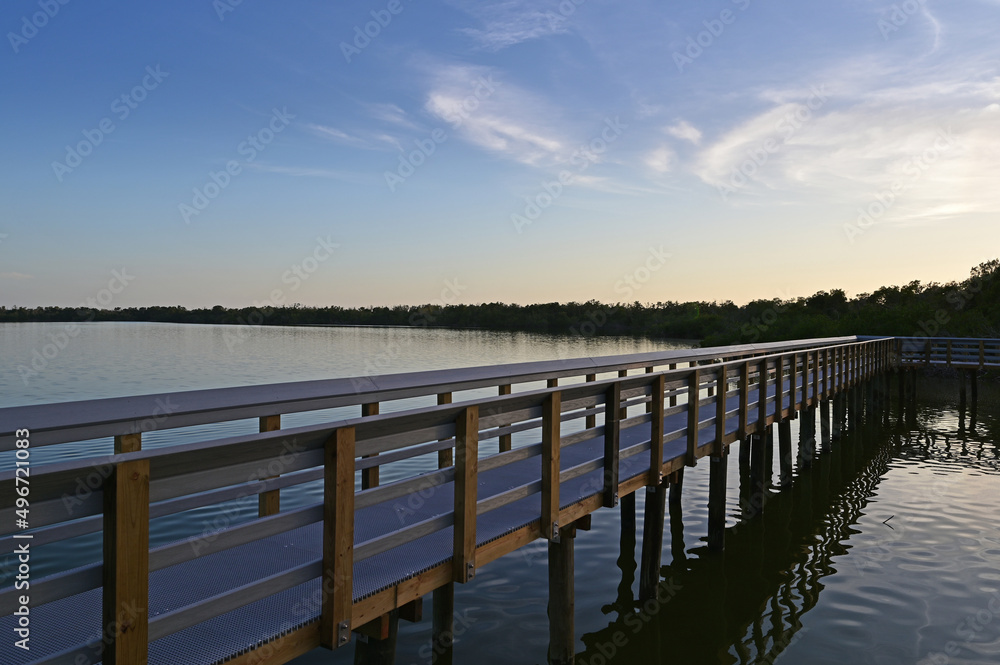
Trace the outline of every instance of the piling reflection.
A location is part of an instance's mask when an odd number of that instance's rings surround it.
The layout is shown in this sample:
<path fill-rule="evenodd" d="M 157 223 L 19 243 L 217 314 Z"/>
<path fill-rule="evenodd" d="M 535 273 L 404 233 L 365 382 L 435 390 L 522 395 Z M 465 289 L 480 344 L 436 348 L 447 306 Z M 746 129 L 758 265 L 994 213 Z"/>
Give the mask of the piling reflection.
<path fill-rule="evenodd" d="M 1000 449 L 994 444 L 999 434 L 977 420 L 975 402 L 959 415 L 957 429 L 946 431 L 907 426 L 922 421 L 910 388 L 906 402 L 894 404 L 891 420 L 887 409 L 871 410 L 855 429 L 844 433 L 841 439 L 818 448 L 812 440 L 798 456 L 799 470 L 792 486 L 770 488 L 749 464 L 741 466 L 740 500 L 742 521 L 727 530 L 725 552 L 710 554 L 704 546 L 685 551 L 679 508 L 671 504 L 670 515 L 672 562 L 662 568 L 662 580 L 657 597 L 641 602 L 630 593 L 635 573 L 634 540 L 628 540 L 619 562 L 624 578 L 615 604 L 616 617 L 605 629 L 582 636 L 585 650 L 577 655 L 577 662 L 589 665 L 642 662 L 770 664 L 804 632 L 803 616 L 817 605 L 827 576 L 836 573 L 835 560 L 851 550 L 850 539 L 893 460 L 911 458 L 961 464 L 970 468 L 1000 469 Z M 753 511 L 754 492 L 763 490 L 764 509 Z"/>

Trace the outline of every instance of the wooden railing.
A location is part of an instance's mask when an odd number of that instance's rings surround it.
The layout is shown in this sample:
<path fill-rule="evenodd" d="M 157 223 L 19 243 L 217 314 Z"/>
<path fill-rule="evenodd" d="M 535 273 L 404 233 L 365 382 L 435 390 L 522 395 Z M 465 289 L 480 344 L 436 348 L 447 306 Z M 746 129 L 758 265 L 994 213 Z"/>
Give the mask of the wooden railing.
<path fill-rule="evenodd" d="M 479 567 L 538 538 L 558 540 L 561 528 L 708 455 L 724 455 L 728 445 L 890 368 L 895 344 L 890 338 L 859 342 L 843 338 L 751 347 L 746 346 L 379 377 L 170 395 L 178 408 L 164 417 L 161 427 L 177 427 L 252 416 L 262 419 L 259 433 L 142 451 L 140 437 L 127 429 L 151 415 L 147 401 L 116 400 L 0 410 L 4 449 L 16 448 L 13 428 L 31 428 L 31 447 L 100 436 L 115 436 L 115 455 L 36 466 L 30 478 L 32 548 L 104 530 L 103 560 L 32 582 L 32 603 L 37 606 L 103 586 L 104 639 L 45 662 L 71 662 L 80 654 L 109 663 L 134 663 L 152 641 L 316 578 L 322 578 L 321 620 L 306 627 L 302 645 L 335 647 L 348 642 L 350 631 L 443 585 L 471 580 Z M 149 573 L 317 522 L 323 522 L 323 557 L 154 617 L 147 616 Z M 449 527 L 454 529 L 452 558 L 412 581 L 355 601 L 352 586 L 354 564 Z M 149 520 L 254 495 L 273 499 L 258 519 L 149 549 Z M 454 482 L 454 510 L 354 544 L 355 511 Z M 542 497 L 538 521 L 477 547 L 477 518 L 535 493 Z M 531 457 L 540 457 L 542 473 L 505 492 L 481 499 L 475 494 L 479 475 Z M 278 414 L 348 404 L 363 404 L 365 416 L 327 424 L 281 430 L 264 420 Z M 454 454 L 452 462 L 380 486 L 374 469 L 444 451 Z M 279 512 L 277 491 L 323 480 L 323 503 Z M 570 468 L 560 465 L 562 451 L 596 436 L 604 439 L 604 456 Z M 433 394 L 450 396 L 433 407 L 379 415 L 378 401 Z M 0 473 L 0 525 L 15 524 L 17 482 L 12 471 Z M 561 484 L 601 470 L 601 484 L 569 505 L 560 494 Z M 620 431 L 648 422 L 653 436 L 644 444 L 620 450 Z M 492 386 L 499 388 L 497 397 L 451 403 L 452 392 Z M 638 454 L 650 459 L 640 474 L 619 478 L 620 461 Z M 0 590 L 0 616 L 14 613 L 17 599 L 13 588 Z M 513 393 L 509 386 L 546 379 L 546 388 Z M 511 435 L 531 432 L 536 442 L 511 448 Z M 665 445 L 684 440 L 683 455 L 665 457 Z M 584 377 L 586 382 L 560 387 L 556 382 L 563 377 Z M 332 386 L 348 386 L 352 392 L 326 393 Z M 598 381 L 601 373 L 618 374 Z"/>
<path fill-rule="evenodd" d="M 961 369 L 994 368 L 1000 367 L 1000 339 L 948 338 L 931 338 L 897 337 L 895 341 L 895 351 L 902 365 L 941 365 Z"/>

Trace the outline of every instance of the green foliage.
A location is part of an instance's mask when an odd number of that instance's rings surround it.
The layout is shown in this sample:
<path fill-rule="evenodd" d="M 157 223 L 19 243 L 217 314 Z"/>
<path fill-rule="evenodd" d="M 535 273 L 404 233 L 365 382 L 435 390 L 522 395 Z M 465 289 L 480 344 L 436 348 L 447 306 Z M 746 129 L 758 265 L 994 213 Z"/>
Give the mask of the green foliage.
<path fill-rule="evenodd" d="M 523 305 L 498 303 L 345 308 L 335 305 L 324 307 L 285 306 L 273 308 L 226 309 L 220 306 L 190 310 L 176 305 L 102 310 L 52 307 L 0 309 L 0 322 L 57 321 L 135 321 L 237 325 L 346 325 L 468 328 L 578 335 L 630 335 L 663 338 L 702 340 L 703 346 L 776 341 L 857 334 L 916 336 L 1000 337 L 1000 261 L 994 260 L 975 266 L 966 280 L 944 284 L 913 282 L 901 287 L 891 285 L 849 300 L 843 290 L 821 291 L 810 297 L 793 300 L 757 300 L 740 307 L 730 302 L 675 302 L 602 304 L 596 301 Z"/>

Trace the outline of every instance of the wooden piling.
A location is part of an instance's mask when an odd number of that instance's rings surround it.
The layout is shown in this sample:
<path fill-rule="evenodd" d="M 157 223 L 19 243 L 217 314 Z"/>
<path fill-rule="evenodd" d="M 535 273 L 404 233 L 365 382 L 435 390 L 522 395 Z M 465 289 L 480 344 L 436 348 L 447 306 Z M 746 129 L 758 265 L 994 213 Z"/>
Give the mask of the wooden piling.
<path fill-rule="evenodd" d="M 827 453 L 831 451 L 831 406 L 829 400 L 823 400 L 820 404 L 821 440 L 822 452 Z"/>
<path fill-rule="evenodd" d="M 640 600 L 643 601 L 655 598 L 660 579 L 661 556 L 663 545 L 663 536 L 667 490 L 664 484 L 646 487 L 644 514 L 643 537 L 640 570 Z"/>
<path fill-rule="evenodd" d="M 574 554 L 575 526 L 571 525 L 560 529 L 558 542 L 550 541 L 548 547 L 548 564 L 549 598 L 547 611 L 549 622 L 549 637 L 548 660 L 552 665 L 573 665 L 575 656 L 575 627 L 574 616 L 575 610 L 574 587 Z"/>
<path fill-rule="evenodd" d="M 723 551 L 725 544 L 726 501 L 728 450 L 724 450 L 721 454 L 711 456 L 710 461 L 708 522 L 708 546 L 711 551 Z M 673 523 L 673 510 L 671 519 Z"/>
<path fill-rule="evenodd" d="M 385 634 L 375 636 L 360 630 L 357 638 L 355 647 L 354 660 L 355 665 L 394 665 L 398 633 L 399 609 L 389 611 L 385 621 Z"/>
<path fill-rule="evenodd" d="M 432 642 L 431 661 L 432 665 L 452 665 L 453 659 L 454 627 L 454 584 L 450 583 L 433 591 L 432 601 Z"/>
<path fill-rule="evenodd" d="M 792 456 L 791 421 L 787 419 L 780 422 L 778 427 L 779 433 L 779 457 L 780 477 L 779 484 L 781 488 L 789 487 L 792 483 Z"/>

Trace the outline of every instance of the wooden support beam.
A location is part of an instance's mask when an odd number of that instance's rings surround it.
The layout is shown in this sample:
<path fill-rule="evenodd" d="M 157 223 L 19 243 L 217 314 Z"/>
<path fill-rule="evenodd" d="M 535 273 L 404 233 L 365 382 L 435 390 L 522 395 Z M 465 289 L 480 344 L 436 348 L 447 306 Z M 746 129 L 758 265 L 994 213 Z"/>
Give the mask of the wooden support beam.
<path fill-rule="evenodd" d="M 663 485 L 647 486 L 645 500 L 642 550 L 640 568 L 640 589 L 639 596 L 641 602 L 656 598 L 660 577 L 660 573 L 667 490 Z"/>
<path fill-rule="evenodd" d="M 780 472 L 779 483 L 780 487 L 785 488 L 791 486 L 792 482 L 793 463 L 792 454 L 791 421 L 787 419 L 780 422 L 778 427 L 779 437 L 779 466 Z"/>
<path fill-rule="evenodd" d="M 438 450 L 438 468 L 441 469 L 454 465 L 453 449 Z M 437 404 L 441 405 L 452 404 L 453 396 L 451 392 L 437 394 Z"/>
<path fill-rule="evenodd" d="M 651 400 L 649 404 L 651 408 L 651 439 L 649 479 L 646 483 L 650 486 L 658 486 L 662 481 L 662 474 L 664 450 L 665 413 L 665 401 L 664 397 L 665 387 L 665 376 L 661 374 L 653 381 Z"/>
<path fill-rule="evenodd" d="M 596 415 L 589 415 L 585 417 L 585 429 L 592 429 L 596 427 Z M 588 374 L 585 378 L 585 382 L 596 382 L 596 374 Z"/>
<path fill-rule="evenodd" d="M 696 368 L 689 375 L 687 390 L 688 401 L 687 410 L 688 419 L 687 426 L 687 448 L 685 462 L 687 466 L 695 466 L 697 462 L 697 450 L 699 441 L 700 423 L 700 369 Z"/>
<path fill-rule="evenodd" d="M 267 492 L 263 492 L 258 495 L 258 517 L 264 517 L 280 513 L 280 490 L 272 490 Z M 280 430 L 280 415 L 259 417 L 259 431 L 262 433 L 267 432 L 271 432 Z M 271 478 L 278 477 L 273 475 Z"/>
<path fill-rule="evenodd" d="M 548 662 L 554 665 L 573 665 L 575 656 L 575 605 L 574 582 L 574 548 L 575 534 L 573 526 L 562 528 L 557 541 L 550 541 L 548 547 L 548 563 L 549 597 L 547 611 L 549 622 L 549 635 Z"/>
<path fill-rule="evenodd" d="M 551 379 L 547 379 L 547 386 L 545 386 L 549 389 L 558 387 L 559 383 L 558 382 L 558 378 L 549 378 Z"/>
<path fill-rule="evenodd" d="M 423 619 L 423 598 L 421 597 L 404 604 L 399 608 L 399 618 L 410 623 L 420 623 Z"/>
<path fill-rule="evenodd" d="M 380 629 L 384 623 L 384 629 L 377 638 L 365 631 L 360 631 L 355 647 L 354 661 L 355 665 L 394 665 L 398 632 L 399 610 L 392 610 L 385 616 L 385 620 L 380 623 Z"/>
<path fill-rule="evenodd" d="M 137 452 L 141 450 L 141 432 L 115 436 L 114 439 L 114 454 L 122 454 L 126 453 Z"/>
<path fill-rule="evenodd" d="M 815 406 L 807 409 L 803 412 L 800 424 L 799 439 L 799 461 L 802 468 L 811 468 L 815 453 Z"/>
<path fill-rule="evenodd" d="M 362 490 L 378 487 L 380 480 L 380 468 L 377 466 L 362 470 Z M 380 406 L 378 402 L 372 403 L 365 403 L 361 405 L 361 413 L 362 417 L 371 417 L 379 414 L 380 410 Z M 378 456 L 376 455 L 364 456 L 365 458 Z"/>
<path fill-rule="evenodd" d="M 615 507 L 618 503 L 620 435 L 621 386 L 619 382 L 615 382 L 608 388 L 605 400 L 604 465 L 604 474 L 603 503 L 604 507 Z"/>
<path fill-rule="evenodd" d="M 499 452 L 506 452 L 511 450 L 512 446 L 512 435 L 510 434 L 499 435 Z M 512 386 L 508 384 L 498 386 L 498 396 L 504 396 L 512 394 Z M 509 423 L 504 424 L 509 426 Z"/>
<path fill-rule="evenodd" d="M 145 665 L 148 661 L 149 492 L 149 459 L 118 463 L 114 465 L 103 486 L 103 575 L 102 608 L 104 648 L 102 662 L 108 665 Z"/>
<path fill-rule="evenodd" d="M 346 645 L 350 640 L 350 631 L 353 602 L 353 565 L 355 466 L 355 431 L 353 427 L 341 427 L 325 443 L 324 466 L 323 573 L 322 578 L 322 605 L 320 623 L 320 642 L 323 647 L 333 649 Z"/>
<path fill-rule="evenodd" d="M 454 615 L 454 583 L 449 583 L 434 590 L 432 604 L 432 628 L 431 661 L 432 665 L 452 665 L 453 659 L 453 647 L 455 634 Z"/>
<path fill-rule="evenodd" d="M 465 408 L 456 421 L 455 448 L 455 488 L 453 578 L 455 582 L 468 583 L 475 575 L 476 527 L 478 491 L 478 424 L 479 420 L 478 405 Z"/>
<path fill-rule="evenodd" d="M 561 393 L 557 391 L 552 393 L 545 398 L 543 409 L 542 440 L 541 491 L 541 533 L 550 541 L 559 538 L 560 483 L 559 479 L 560 467 Z"/>
<path fill-rule="evenodd" d="M 711 456 L 710 463 L 708 522 L 708 546 L 711 551 L 723 551 L 725 543 L 726 504 L 727 471 L 728 451 L 724 450 L 721 454 Z"/>

